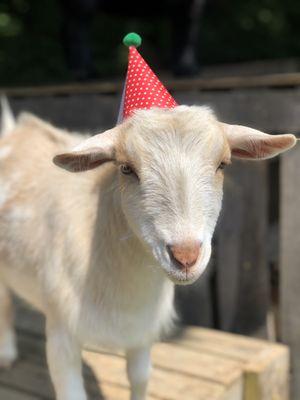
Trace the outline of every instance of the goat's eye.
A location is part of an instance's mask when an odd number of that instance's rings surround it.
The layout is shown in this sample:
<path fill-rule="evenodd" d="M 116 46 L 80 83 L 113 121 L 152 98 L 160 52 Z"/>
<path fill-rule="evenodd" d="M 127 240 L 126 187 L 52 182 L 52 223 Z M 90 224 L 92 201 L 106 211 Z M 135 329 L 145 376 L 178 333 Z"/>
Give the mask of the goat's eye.
<path fill-rule="evenodd" d="M 129 165 L 123 164 L 122 164 L 120 168 L 122 173 L 126 175 L 129 175 L 135 172 L 133 170 Z"/>
<path fill-rule="evenodd" d="M 226 166 L 227 164 L 225 162 L 221 162 L 218 167 L 217 170 L 223 170 Z"/>

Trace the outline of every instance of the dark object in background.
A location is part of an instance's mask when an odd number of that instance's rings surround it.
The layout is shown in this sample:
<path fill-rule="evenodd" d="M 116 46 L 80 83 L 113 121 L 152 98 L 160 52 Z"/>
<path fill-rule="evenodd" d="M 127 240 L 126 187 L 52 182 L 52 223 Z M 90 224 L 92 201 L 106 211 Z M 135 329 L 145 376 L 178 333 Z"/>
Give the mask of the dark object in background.
<path fill-rule="evenodd" d="M 205 0 L 153 0 L 145 6 L 137 0 L 133 0 L 129 3 L 119 0 L 60 0 L 62 5 L 63 21 L 62 36 L 65 53 L 68 65 L 74 77 L 79 80 L 89 80 L 97 77 L 96 71 L 93 65 L 93 60 L 89 35 L 89 28 L 96 12 L 100 12 L 125 16 L 143 18 L 151 16 L 166 16 L 171 20 L 172 37 L 171 67 L 174 74 L 178 76 L 193 76 L 198 72 L 199 68 L 197 61 L 196 52 L 198 41 L 200 20 Z"/>

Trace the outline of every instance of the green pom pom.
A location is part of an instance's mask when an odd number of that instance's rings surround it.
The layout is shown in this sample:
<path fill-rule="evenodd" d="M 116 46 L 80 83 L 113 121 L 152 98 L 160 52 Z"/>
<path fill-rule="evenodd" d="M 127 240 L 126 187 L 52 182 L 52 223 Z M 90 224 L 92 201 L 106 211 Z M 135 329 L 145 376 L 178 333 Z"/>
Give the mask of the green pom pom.
<path fill-rule="evenodd" d="M 132 46 L 137 47 L 141 45 L 142 40 L 140 36 L 136 33 L 132 32 L 133 33 L 128 33 L 123 39 L 123 44 L 129 47 Z"/>

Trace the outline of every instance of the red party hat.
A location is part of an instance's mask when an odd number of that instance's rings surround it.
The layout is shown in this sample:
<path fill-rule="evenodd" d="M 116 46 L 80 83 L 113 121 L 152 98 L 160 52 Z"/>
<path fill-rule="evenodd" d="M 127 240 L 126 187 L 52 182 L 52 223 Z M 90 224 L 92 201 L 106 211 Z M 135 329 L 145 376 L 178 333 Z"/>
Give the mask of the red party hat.
<path fill-rule="evenodd" d="M 176 102 L 145 61 L 136 48 L 141 44 L 141 40 L 140 36 L 134 33 L 130 33 L 123 38 L 123 43 L 129 47 L 129 55 L 127 75 L 119 114 L 119 122 L 128 117 L 137 109 L 149 109 L 153 107 L 166 108 L 172 108 L 178 105 Z"/>

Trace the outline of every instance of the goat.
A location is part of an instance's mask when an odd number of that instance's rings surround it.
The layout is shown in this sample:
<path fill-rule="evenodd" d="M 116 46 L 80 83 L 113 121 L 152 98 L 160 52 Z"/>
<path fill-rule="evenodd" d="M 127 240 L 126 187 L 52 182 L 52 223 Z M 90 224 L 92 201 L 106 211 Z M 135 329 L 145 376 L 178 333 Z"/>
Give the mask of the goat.
<path fill-rule="evenodd" d="M 223 169 L 233 157 L 252 159 L 263 159 L 272 157 L 292 147 L 297 142 L 293 135 L 269 135 L 250 128 L 220 123 L 209 108 L 193 106 L 179 106 L 172 109 L 137 110 L 134 115 L 112 129 L 89 138 L 60 130 L 30 114 L 23 114 L 13 123 L 8 117 L 10 133 L 4 126 L 5 135 L 0 141 L 0 365 L 9 366 L 17 356 L 11 314 L 10 289 L 46 315 L 47 361 L 58 400 L 86 400 L 86 395 L 81 374 L 81 347 L 86 346 L 104 346 L 124 349 L 127 357 L 127 370 L 132 400 L 145 400 L 147 383 L 150 371 L 150 351 L 152 343 L 172 328 L 175 313 L 173 306 L 174 284 L 192 284 L 207 267 L 211 252 L 211 240 L 221 206 L 223 178 Z"/>

